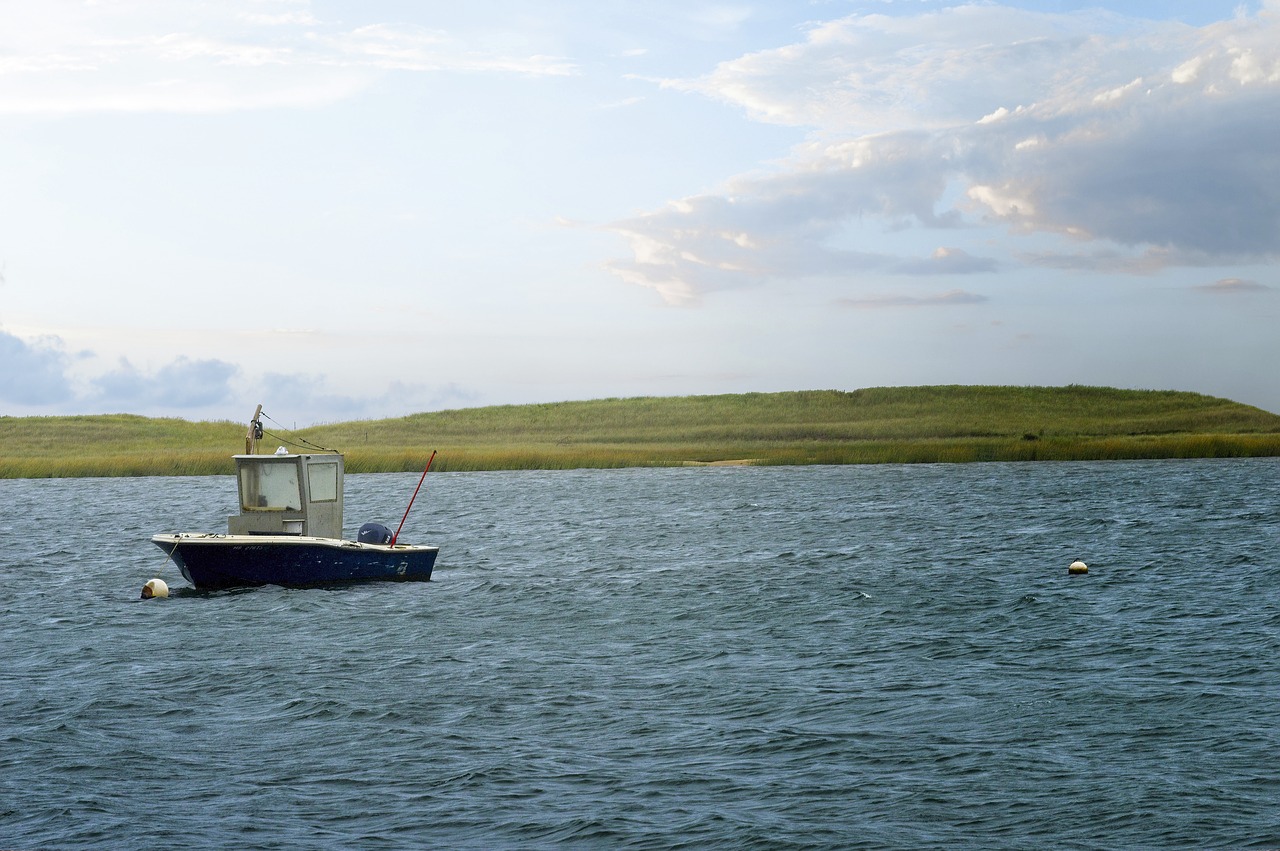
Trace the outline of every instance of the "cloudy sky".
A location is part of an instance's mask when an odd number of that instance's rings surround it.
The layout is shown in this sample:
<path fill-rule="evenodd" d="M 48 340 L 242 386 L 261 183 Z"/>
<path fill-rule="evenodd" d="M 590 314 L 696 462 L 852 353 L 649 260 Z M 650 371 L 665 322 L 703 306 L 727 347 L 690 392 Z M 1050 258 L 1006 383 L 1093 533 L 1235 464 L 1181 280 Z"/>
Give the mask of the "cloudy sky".
<path fill-rule="evenodd" d="M 0 415 L 126 412 L 241 421 L 259 401 L 279 422 L 303 424 L 461 407 L 613 397 L 934 384 L 1092 385 L 1201 391 L 1280 412 L 1280 0 L 933 2 L 929 0 L 486 0 L 469 4 L 432 0 L 0 0 Z"/>

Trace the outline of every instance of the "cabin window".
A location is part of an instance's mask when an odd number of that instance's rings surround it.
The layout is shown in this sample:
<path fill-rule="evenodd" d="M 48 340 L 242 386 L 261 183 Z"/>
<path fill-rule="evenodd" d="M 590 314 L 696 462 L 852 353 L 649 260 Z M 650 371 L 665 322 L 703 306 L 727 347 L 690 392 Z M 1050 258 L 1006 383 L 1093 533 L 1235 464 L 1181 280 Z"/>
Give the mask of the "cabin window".
<path fill-rule="evenodd" d="M 338 498 L 338 463 L 330 462 L 311 460 L 308 465 L 308 482 L 311 502 L 332 502 Z"/>
<path fill-rule="evenodd" d="M 240 472 L 241 478 L 240 487 L 243 510 L 300 510 L 302 501 L 297 463 L 291 461 L 287 463 L 262 462 L 242 465 Z"/>

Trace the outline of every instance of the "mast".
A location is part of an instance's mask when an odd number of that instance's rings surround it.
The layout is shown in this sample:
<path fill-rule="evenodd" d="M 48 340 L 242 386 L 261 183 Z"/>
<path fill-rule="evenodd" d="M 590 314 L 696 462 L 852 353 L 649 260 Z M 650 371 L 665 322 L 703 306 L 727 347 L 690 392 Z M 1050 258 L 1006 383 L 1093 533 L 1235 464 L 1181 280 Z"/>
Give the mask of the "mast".
<path fill-rule="evenodd" d="M 256 454 L 257 442 L 263 435 L 263 430 L 261 421 L 262 405 L 258 404 L 252 419 L 249 424 L 245 440 L 245 454 L 249 455 Z"/>

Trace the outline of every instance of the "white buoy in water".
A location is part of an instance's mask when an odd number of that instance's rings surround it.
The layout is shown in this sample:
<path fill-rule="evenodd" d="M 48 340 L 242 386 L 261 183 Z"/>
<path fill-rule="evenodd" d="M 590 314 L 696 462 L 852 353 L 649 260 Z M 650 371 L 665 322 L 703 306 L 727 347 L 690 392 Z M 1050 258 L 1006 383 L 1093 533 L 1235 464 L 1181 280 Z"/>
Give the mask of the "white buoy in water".
<path fill-rule="evenodd" d="M 158 578 L 152 578 L 145 583 L 142 589 L 141 595 L 141 599 L 162 598 L 169 596 L 169 590 L 167 584 L 162 580 Z"/>
<path fill-rule="evenodd" d="M 1069 574 L 1088 574 L 1088 567 L 1083 561 L 1077 560 L 1070 564 L 1068 570 Z"/>

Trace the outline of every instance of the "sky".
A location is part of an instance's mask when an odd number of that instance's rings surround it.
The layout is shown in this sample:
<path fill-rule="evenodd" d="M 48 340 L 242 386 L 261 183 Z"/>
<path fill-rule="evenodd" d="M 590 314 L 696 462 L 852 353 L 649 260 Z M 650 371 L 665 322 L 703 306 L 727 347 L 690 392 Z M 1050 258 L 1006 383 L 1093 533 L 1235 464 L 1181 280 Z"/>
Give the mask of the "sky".
<path fill-rule="evenodd" d="M 1085 385 L 1204 392 L 1280 413 L 1280 0 L 1134 2 L 865 0 L 485 0 L 469 4 L 432 0 L 0 0 L 0 416 L 118 413 L 245 421 L 259 402 L 277 422 L 296 426 L 455 408 L 604 398 L 944 384 Z"/>

